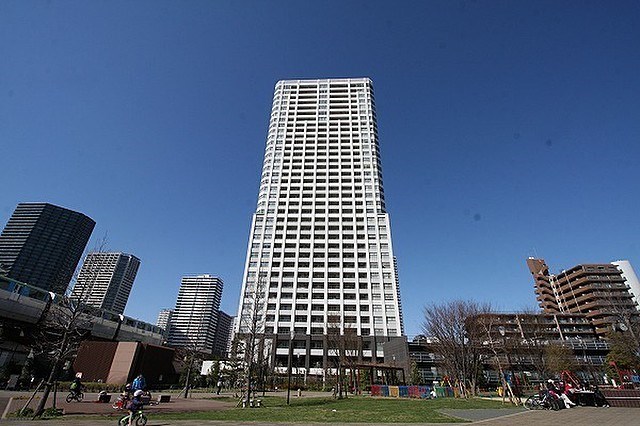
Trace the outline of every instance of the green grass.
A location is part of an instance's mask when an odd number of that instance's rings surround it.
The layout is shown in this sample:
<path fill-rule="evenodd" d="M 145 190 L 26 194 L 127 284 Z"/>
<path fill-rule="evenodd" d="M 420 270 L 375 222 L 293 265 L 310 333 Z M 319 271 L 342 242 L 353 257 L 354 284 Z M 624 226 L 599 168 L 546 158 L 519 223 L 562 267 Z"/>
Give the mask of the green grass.
<path fill-rule="evenodd" d="M 446 416 L 436 410 L 443 408 L 467 409 L 476 408 L 501 408 L 503 404 L 499 402 L 476 399 L 469 400 L 448 398 L 439 398 L 435 400 L 394 399 L 388 398 L 354 397 L 341 400 L 335 400 L 331 398 L 313 398 L 293 399 L 290 406 L 286 406 L 286 398 L 268 396 L 262 399 L 263 407 L 258 409 L 238 408 L 216 411 L 180 413 L 152 414 L 152 419 L 165 420 L 206 420 L 284 422 L 284 423 L 309 422 L 343 423 L 354 422 L 385 423 L 446 423 L 463 422 L 462 420 Z"/>

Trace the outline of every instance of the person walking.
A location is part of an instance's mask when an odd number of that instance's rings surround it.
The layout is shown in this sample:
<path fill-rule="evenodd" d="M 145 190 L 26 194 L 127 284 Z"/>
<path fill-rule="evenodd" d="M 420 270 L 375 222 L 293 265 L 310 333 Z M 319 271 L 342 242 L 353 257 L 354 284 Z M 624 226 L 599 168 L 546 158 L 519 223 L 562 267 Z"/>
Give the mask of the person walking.
<path fill-rule="evenodd" d="M 132 383 L 132 389 L 133 391 L 140 390 L 146 390 L 146 382 L 142 374 L 141 374 L 136 377 Z"/>

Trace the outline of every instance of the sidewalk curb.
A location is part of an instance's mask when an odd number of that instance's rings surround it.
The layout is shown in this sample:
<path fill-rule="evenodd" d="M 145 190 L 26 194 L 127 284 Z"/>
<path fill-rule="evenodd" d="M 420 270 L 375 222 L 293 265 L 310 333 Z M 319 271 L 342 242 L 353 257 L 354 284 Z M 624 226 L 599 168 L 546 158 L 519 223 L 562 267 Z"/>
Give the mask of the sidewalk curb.
<path fill-rule="evenodd" d="M 470 423 L 473 424 L 480 424 L 498 419 L 503 419 L 512 417 L 522 415 L 529 412 L 529 410 L 525 410 L 520 412 L 509 414 L 502 416 L 489 419 L 480 420 Z"/>
<path fill-rule="evenodd" d="M 1 420 L 5 420 L 6 419 L 10 408 L 12 404 L 14 398 L 10 396 L 5 407 L 2 415 L 0 418 Z"/>

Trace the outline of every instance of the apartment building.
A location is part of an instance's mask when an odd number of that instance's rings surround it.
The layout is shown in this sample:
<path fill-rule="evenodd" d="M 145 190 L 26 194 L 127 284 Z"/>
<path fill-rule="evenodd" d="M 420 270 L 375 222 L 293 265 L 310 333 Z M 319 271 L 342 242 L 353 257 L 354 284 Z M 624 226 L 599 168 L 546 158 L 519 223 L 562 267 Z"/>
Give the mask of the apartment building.
<path fill-rule="evenodd" d="M 577 265 L 558 274 L 550 274 L 548 266 L 543 259 L 528 258 L 527 264 L 535 282 L 535 290 L 539 304 L 545 313 L 571 313 L 584 314 L 594 325 L 598 334 L 604 336 L 609 332 L 620 328 L 629 329 L 633 323 L 637 323 L 639 314 L 636 302 L 621 268 L 612 263 Z"/>
<path fill-rule="evenodd" d="M 223 283 L 221 279 L 209 274 L 186 276 L 182 277 L 181 284 L 175 307 L 171 316 L 168 342 L 170 346 L 208 353 L 212 353 L 214 347 L 220 302 L 222 297 Z"/>
<path fill-rule="evenodd" d="M 60 294 L 65 293 L 95 225 L 95 221 L 81 213 L 47 203 L 19 203 L 0 235 L 0 269 L 6 271 L 6 276 L 44 290 Z"/>
<path fill-rule="evenodd" d="M 360 340 L 361 358 L 371 360 L 382 357 L 382 343 L 392 337 L 402 336 L 403 329 L 398 278 L 391 236 L 390 222 L 385 203 L 373 86 L 369 78 L 286 80 L 276 83 L 256 209 L 252 220 L 236 328 L 239 337 L 255 331 L 271 337 L 274 348 L 270 353 L 276 365 L 286 365 L 289 345 L 293 345 L 296 360 L 309 369 L 327 367 L 328 335 L 354 335 Z"/>
<path fill-rule="evenodd" d="M 158 315 L 156 323 L 157 326 L 163 329 L 163 335 L 165 339 L 168 339 L 171 319 L 173 313 L 173 309 L 164 308 L 166 309 L 161 309 Z"/>
<path fill-rule="evenodd" d="M 140 265 L 140 261 L 135 255 L 118 252 L 94 252 L 88 254 L 85 258 L 72 292 L 72 298 L 79 300 L 83 303 L 97 308 L 111 311 L 120 314 L 124 313 L 132 287 Z"/>

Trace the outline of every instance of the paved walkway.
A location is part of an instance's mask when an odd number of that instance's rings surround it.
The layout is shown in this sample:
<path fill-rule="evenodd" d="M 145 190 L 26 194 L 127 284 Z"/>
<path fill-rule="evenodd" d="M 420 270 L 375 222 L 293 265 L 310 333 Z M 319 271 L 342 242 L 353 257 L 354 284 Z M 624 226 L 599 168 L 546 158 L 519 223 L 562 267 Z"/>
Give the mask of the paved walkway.
<path fill-rule="evenodd" d="M 199 395 L 193 398 L 177 398 L 177 394 L 172 394 L 170 403 L 163 403 L 147 407 L 145 411 L 151 414 L 158 412 L 168 413 L 173 412 L 208 411 L 228 409 L 235 407 L 236 403 L 225 400 L 205 399 L 203 395 Z M 91 414 L 118 417 L 122 415 L 122 411 L 114 409 L 112 405 L 118 395 L 112 395 L 112 399 L 110 403 L 98 403 L 98 393 L 85 393 L 83 402 L 65 402 L 67 392 L 58 393 L 56 400 L 56 404 L 57 408 L 63 409 L 66 415 L 84 415 Z M 10 414 L 22 408 L 27 401 L 31 394 L 27 392 L 0 392 L 0 415 L 6 410 Z M 35 408 L 39 400 L 40 393 L 30 404 L 30 408 Z M 51 393 L 47 407 L 51 406 L 53 396 Z"/>
<path fill-rule="evenodd" d="M 522 411 L 515 413 L 510 410 L 489 410 L 502 412 L 509 411 L 509 413 L 500 417 L 476 421 L 468 424 L 482 426 L 523 426 L 555 424 L 589 426 L 614 426 L 633 425 L 637 424 L 640 409 L 634 408 L 603 408 L 582 407 L 569 410 L 553 411 Z M 33 426 L 41 426 L 45 424 L 56 426 L 113 425 L 115 420 L 99 420 L 67 417 L 61 420 L 53 420 L 48 422 L 16 420 L 2 422 L 8 425 Z M 208 421 L 202 421 L 186 420 L 182 421 L 168 420 L 155 420 L 151 416 L 148 426 L 217 426 L 221 425 L 236 426 L 245 426 L 248 422 Z M 253 426 L 282 426 L 282 423 L 257 422 L 249 422 Z M 327 426 L 327 423 L 296 423 L 300 426 Z M 444 426 L 441 424 L 412 424 L 412 426 Z M 355 423 L 349 423 L 348 426 L 371 426 L 371 424 Z M 397 426 L 397 424 L 377 424 L 374 426 Z"/>
<path fill-rule="evenodd" d="M 484 420 L 472 423 L 485 426 L 520 426 L 543 425 L 569 425 L 592 426 L 622 426 L 638 424 L 638 419 L 640 415 L 640 409 L 636 408 L 613 408 L 578 407 L 570 409 L 566 409 L 558 411 L 537 410 L 533 411 L 527 411 L 498 418 L 489 420 Z"/>
<path fill-rule="evenodd" d="M 501 408 L 499 409 L 439 409 L 438 411 L 449 416 L 472 421 L 477 421 L 491 419 L 514 414 L 520 413 L 525 410 L 522 408 Z"/>

